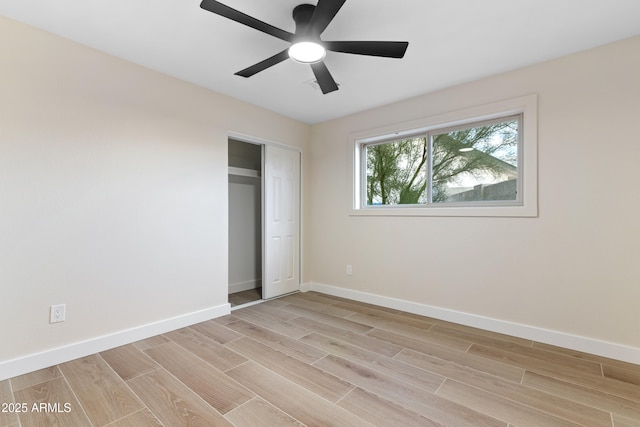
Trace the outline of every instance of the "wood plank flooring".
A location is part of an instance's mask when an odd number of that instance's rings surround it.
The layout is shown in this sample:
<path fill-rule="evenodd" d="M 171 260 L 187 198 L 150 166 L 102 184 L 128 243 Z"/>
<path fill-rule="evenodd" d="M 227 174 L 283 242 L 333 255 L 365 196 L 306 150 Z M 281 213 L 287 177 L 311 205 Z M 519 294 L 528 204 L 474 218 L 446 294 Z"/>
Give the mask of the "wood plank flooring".
<path fill-rule="evenodd" d="M 229 302 L 232 307 L 241 305 L 260 300 L 262 299 L 262 287 L 248 290 L 229 294 Z"/>
<path fill-rule="evenodd" d="M 620 427 L 640 426 L 640 366 L 392 310 L 310 292 L 294 295 L 235 310 L 231 315 L 0 382 L 0 427 L 63 426 L 123 426 L 445 426 L 494 427 L 559 426 Z"/>

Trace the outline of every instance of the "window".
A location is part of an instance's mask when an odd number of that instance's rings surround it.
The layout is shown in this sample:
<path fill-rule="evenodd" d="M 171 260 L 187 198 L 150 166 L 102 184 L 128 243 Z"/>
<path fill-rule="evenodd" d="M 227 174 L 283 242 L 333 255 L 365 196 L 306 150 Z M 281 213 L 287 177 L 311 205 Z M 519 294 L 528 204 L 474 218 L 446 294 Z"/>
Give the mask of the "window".
<path fill-rule="evenodd" d="M 522 119 L 520 115 L 482 123 L 477 123 L 473 125 L 431 132 L 429 138 L 431 145 L 431 195 L 430 199 L 432 203 L 475 203 L 484 202 L 504 205 L 510 202 L 519 202 L 518 192 L 519 171 L 520 133 Z"/>
<path fill-rule="evenodd" d="M 367 206 L 383 205 L 426 204 L 427 169 L 426 165 L 428 154 L 426 136 L 374 144 L 363 144 L 364 163 L 366 168 L 365 185 Z"/>
<path fill-rule="evenodd" d="M 366 206 L 420 205 L 439 204 L 476 204 L 480 203 L 498 205 L 518 203 L 518 172 L 521 119 L 519 115 L 444 129 L 435 129 L 424 134 L 381 143 L 362 144 L 363 163 L 366 173 L 363 177 Z"/>
<path fill-rule="evenodd" d="M 356 150 L 355 173 L 355 214 L 501 216 L 537 216 L 536 172 L 535 168 L 536 140 L 535 128 L 525 132 L 529 126 L 535 126 L 535 97 L 525 97 L 525 107 L 485 115 L 467 116 L 461 111 L 459 120 L 435 123 L 415 129 L 400 130 L 386 135 L 355 139 Z"/>

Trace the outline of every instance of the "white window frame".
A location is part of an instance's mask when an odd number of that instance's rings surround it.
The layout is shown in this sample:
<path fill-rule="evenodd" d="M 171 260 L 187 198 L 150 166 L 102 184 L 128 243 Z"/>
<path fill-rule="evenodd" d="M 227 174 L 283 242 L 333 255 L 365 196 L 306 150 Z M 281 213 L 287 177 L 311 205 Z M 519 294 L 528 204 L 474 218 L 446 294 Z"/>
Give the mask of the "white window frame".
<path fill-rule="evenodd" d="M 438 115 L 396 125 L 351 134 L 353 178 L 351 207 L 351 215 L 360 216 L 452 216 L 475 217 L 538 217 L 537 172 L 537 95 L 534 94 Z M 417 136 L 427 136 L 434 131 L 439 132 L 454 128 L 522 114 L 518 159 L 518 197 L 517 201 L 452 203 L 431 203 L 424 205 L 408 205 L 366 206 L 366 165 L 364 155 L 364 146 L 390 142 Z"/>

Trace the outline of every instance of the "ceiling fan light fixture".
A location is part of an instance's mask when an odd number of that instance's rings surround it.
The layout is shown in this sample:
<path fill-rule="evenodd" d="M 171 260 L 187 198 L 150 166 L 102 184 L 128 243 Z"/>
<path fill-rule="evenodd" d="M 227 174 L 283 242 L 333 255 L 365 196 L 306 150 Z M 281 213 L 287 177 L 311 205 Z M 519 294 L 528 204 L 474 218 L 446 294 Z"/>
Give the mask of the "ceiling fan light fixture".
<path fill-rule="evenodd" d="M 295 43 L 289 48 L 288 53 L 290 58 L 297 62 L 305 64 L 311 64 L 319 62 L 323 60 L 326 54 L 326 50 L 321 44 L 307 41 Z"/>

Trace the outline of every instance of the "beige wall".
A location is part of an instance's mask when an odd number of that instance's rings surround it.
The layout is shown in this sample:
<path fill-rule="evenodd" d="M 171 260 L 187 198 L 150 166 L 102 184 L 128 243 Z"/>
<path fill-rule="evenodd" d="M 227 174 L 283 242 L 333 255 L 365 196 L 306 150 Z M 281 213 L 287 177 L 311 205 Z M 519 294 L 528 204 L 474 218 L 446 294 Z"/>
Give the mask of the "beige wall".
<path fill-rule="evenodd" d="M 312 127 L 311 221 L 313 225 L 306 255 L 310 263 L 309 272 L 312 282 L 389 297 L 525 325 L 640 348 L 640 233 L 638 183 L 640 96 L 640 37 L 434 93 Z M 534 93 L 538 94 L 539 218 L 354 217 L 348 215 L 351 204 L 351 151 L 349 134 Z M 353 264 L 353 277 L 345 275 L 346 264 Z"/>
<path fill-rule="evenodd" d="M 0 306 L 0 363 L 6 361 L 227 303 L 227 132 L 232 131 L 302 148 L 305 161 L 309 126 L 117 59 L 113 57 L 0 17 Z M 48 324 L 49 305 L 61 303 L 67 306 L 67 322 L 53 325 Z"/>

